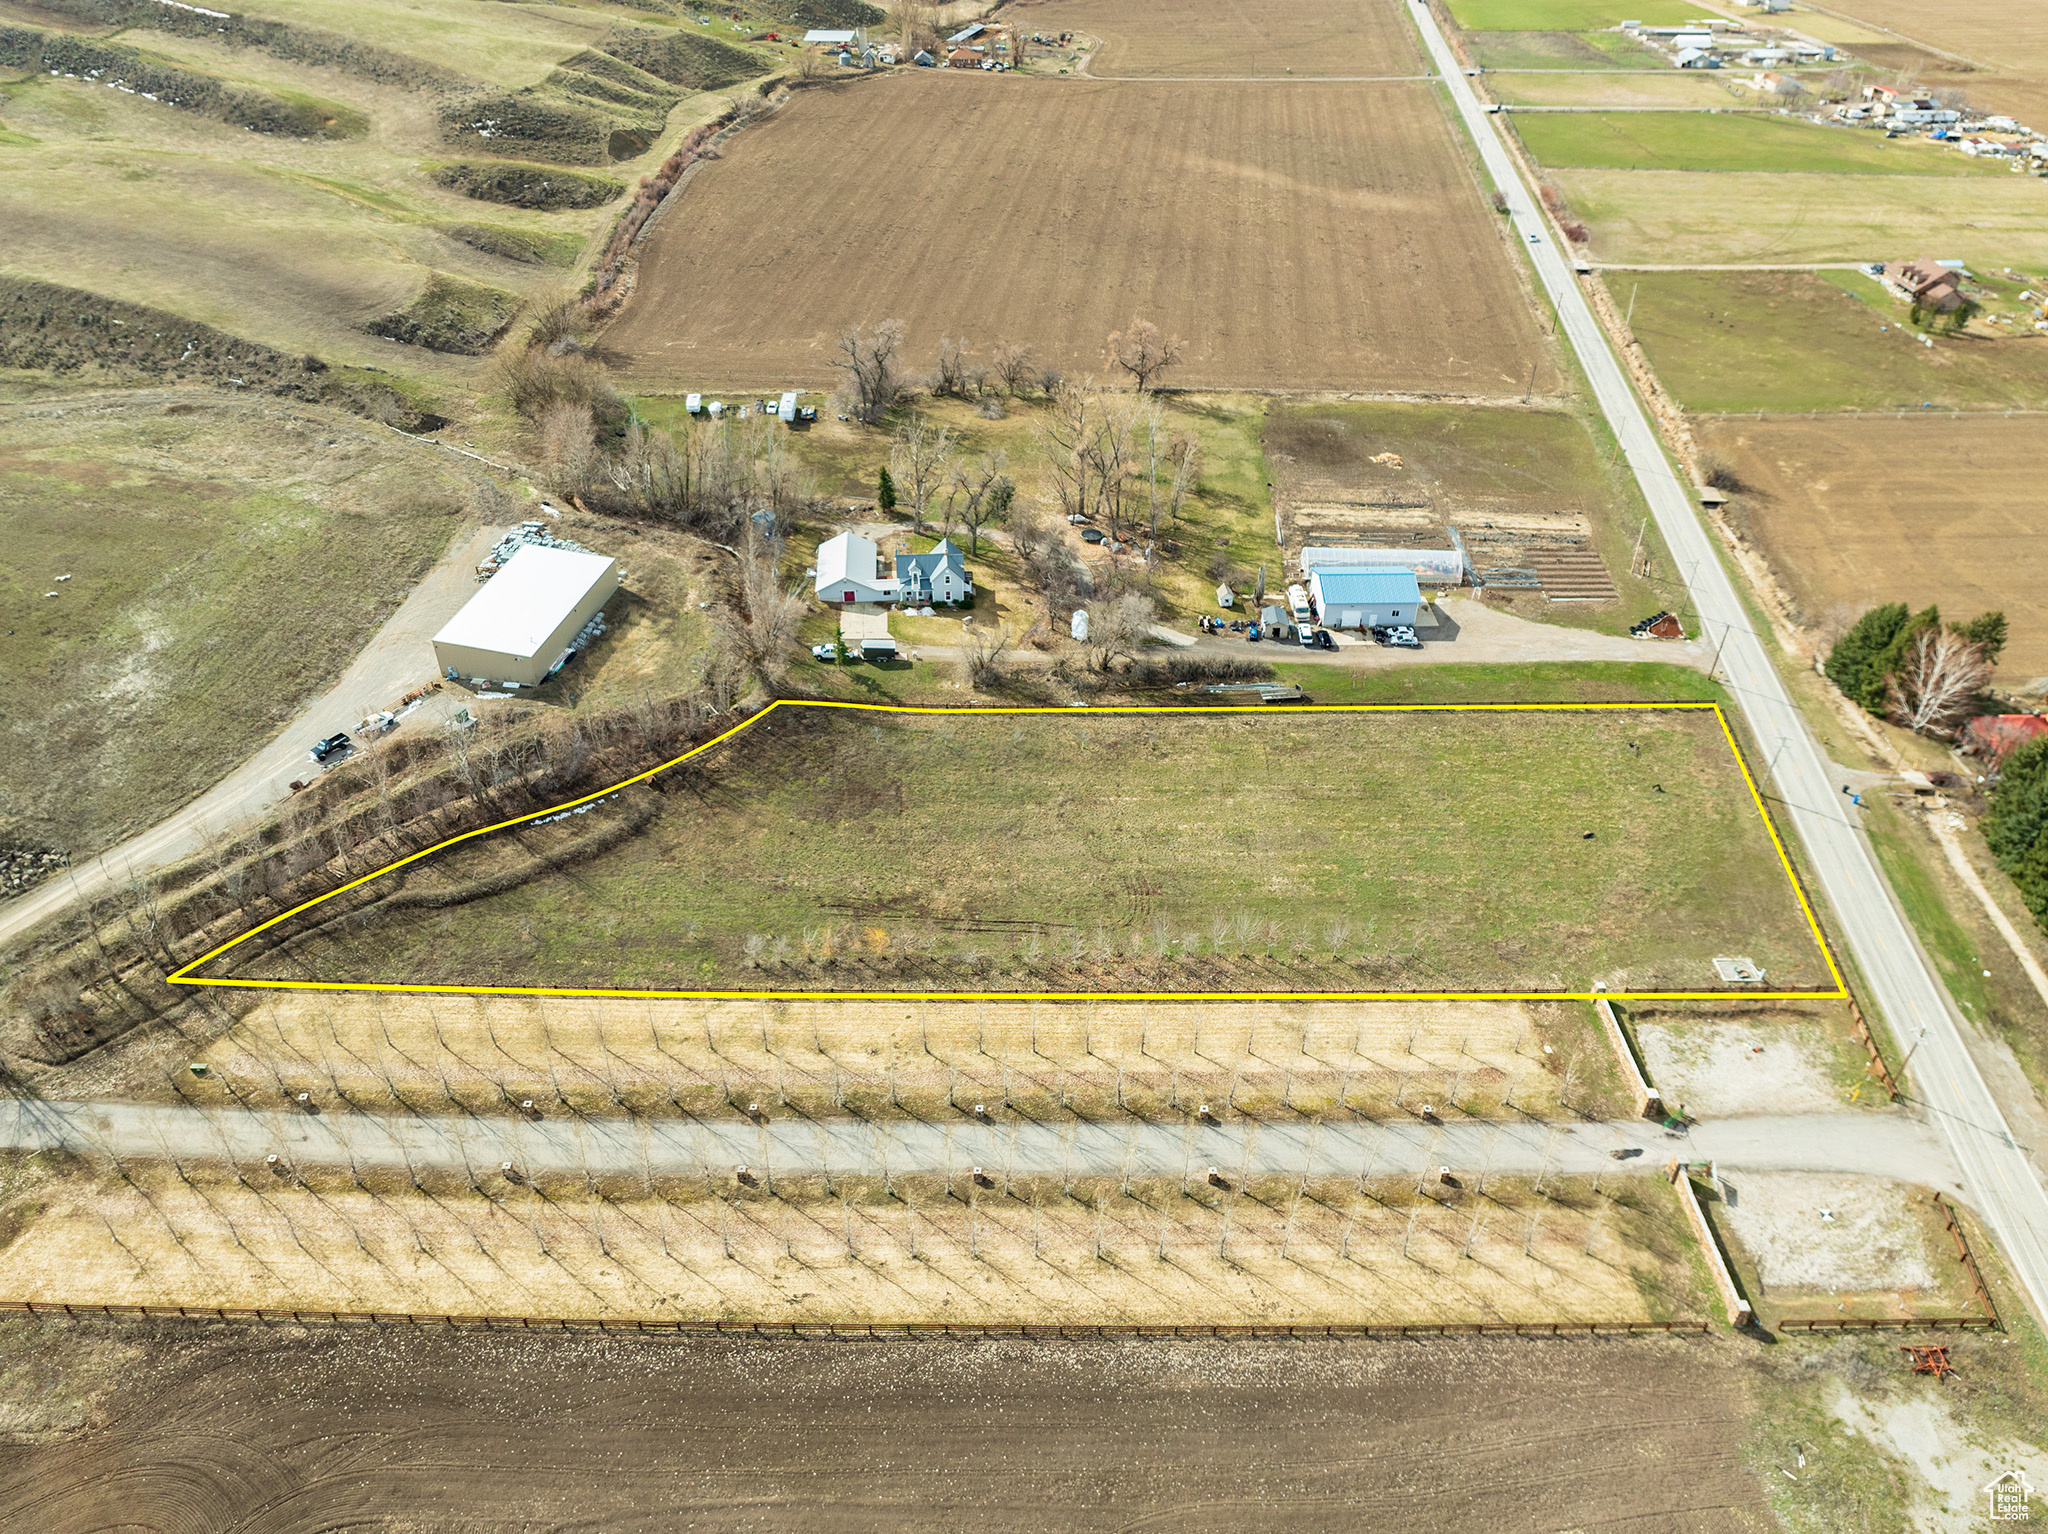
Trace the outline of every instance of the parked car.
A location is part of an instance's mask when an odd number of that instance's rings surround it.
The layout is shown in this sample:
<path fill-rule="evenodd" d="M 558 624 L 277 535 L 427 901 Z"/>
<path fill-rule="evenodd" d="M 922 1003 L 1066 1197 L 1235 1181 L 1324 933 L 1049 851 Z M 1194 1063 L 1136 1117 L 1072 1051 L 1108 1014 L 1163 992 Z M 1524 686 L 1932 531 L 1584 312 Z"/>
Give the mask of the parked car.
<path fill-rule="evenodd" d="M 1332 650 L 1336 648 L 1334 637 L 1325 629 L 1302 629 L 1304 647 Z"/>
<path fill-rule="evenodd" d="M 832 643 L 823 643 L 812 646 L 811 651 L 814 659 L 821 661 L 836 661 L 838 653 L 838 646 Z"/>
<path fill-rule="evenodd" d="M 346 753 L 353 748 L 351 738 L 346 732 L 338 732 L 328 737 L 316 742 L 309 751 L 309 759 L 317 763 L 325 764 L 332 757 Z"/>
<path fill-rule="evenodd" d="M 1375 638 L 1384 646 L 1403 648 L 1423 648 L 1412 627 L 1402 626 L 1390 626 L 1374 629 Z"/>

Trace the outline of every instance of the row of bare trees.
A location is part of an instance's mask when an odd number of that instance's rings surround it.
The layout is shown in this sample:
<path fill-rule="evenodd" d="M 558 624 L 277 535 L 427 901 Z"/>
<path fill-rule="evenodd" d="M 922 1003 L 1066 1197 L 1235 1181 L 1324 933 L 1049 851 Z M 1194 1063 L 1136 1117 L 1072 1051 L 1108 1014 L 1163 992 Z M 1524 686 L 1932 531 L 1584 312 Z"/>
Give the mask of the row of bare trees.
<path fill-rule="evenodd" d="M 1199 480 L 1202 455 L 1195 433 L 1172 431 L 1158 402 L 1143 395 L 1108 394 L 1065 383 L 1054 392 L 1047 411 L 1034 425 L 1047 467 L 1047 478 L 1062 514 L 1103 521 L 1110 536 L 1123 541 L 1141 517 L 1148 537 L 1157 539 L 1162 513 L 1178 523 L 1186 497 Z"/>

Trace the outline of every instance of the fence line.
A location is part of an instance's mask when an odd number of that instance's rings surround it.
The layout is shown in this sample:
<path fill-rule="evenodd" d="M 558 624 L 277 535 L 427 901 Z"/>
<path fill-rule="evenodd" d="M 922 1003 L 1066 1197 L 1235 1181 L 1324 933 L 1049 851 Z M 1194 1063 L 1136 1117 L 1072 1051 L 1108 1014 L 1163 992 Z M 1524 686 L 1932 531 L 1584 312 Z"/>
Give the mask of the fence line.
<path fill-rule="evenodd" d="M 1459 1322 L 1391 1324 L 1005 1323 L 929 1322 L 749 1322 L 712 1319 L 556 1318 L 220 1307 L 127 1305 L 0 1299 L 0 1313 L 46 1317 L 132 1319 L 181 1319 L 253 1323 L 432 1328 L 467 1331 L 536 1331 L 714 1335 L 835 1339 L 949 1338 L 1230 1340 L 1235 1339 L 1392 1338 L 1427 1336 L 1582 1336 L 1709 1332 L 1707 1321 L 1511 1322 Z"/>
<path fill-rule="evenodd" d="M 1943 1195 L 1937 1191 L 1932 1196 L 1958 1249 L 1958 1259 L 1964 1266 L 1972 1281 L 1978 1301 L 1991 1325 L 1998 1325 L 1998 1314 L 1990 1293 L 1965 1235 L 1950 1205 Z"/>
<path fill-rule="evenodd" d="M 1942 1316 L 1911 1318 L 1856 1318 L 1839 1316 L 1826 1318 L 1782 1319 L 1776 1323 L 1779 1331 L 1821 1332 L 1825 1331 L 1942 1329 L 1997 1330 L 2001 1325 L 1995 1318 L 1976 1316 Z"/>

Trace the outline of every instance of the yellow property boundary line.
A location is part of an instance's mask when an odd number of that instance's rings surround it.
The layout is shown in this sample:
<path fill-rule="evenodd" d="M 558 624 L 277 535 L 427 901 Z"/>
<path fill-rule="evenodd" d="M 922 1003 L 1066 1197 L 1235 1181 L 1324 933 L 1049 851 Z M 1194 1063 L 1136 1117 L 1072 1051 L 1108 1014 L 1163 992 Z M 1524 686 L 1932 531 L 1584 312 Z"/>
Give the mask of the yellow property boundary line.
<path fill-rule="evenodd" d="M 1210 709 L 1167 706 L 1123 706 L 1085 709 L 1051 706 L 947 708 L 779 698 L 746 720 L 697 747 L 627 780 L 563 803 L 453 836 L 304 902 L 240 934 L 168 975 L 170 985 L 237 989 L 508 996 L 718 1000 L 1229 1001 L 1448 1001 L 1631 1000 L 1807 999 L 1847 997 L 1842 974 L 1726 716 L 1718 702 L 1656 702 L 1230 706 Z M 268 980 L 203 977 L 192 972 L 269 929 L 378 878 L 469 840 L 571 810 L 649 780 L 753 726 L 783 707 L 929 715 L 1040 714 L 1071 718 L 1105 714 L 1370 714 L 1460 712 L 1530 713 L 1545 712 L 1713 712 L 1834 984 L 1830 989 L 1768 991 L 1749 988 L 1685 991 L 965 991 L 624 989 Z"/>

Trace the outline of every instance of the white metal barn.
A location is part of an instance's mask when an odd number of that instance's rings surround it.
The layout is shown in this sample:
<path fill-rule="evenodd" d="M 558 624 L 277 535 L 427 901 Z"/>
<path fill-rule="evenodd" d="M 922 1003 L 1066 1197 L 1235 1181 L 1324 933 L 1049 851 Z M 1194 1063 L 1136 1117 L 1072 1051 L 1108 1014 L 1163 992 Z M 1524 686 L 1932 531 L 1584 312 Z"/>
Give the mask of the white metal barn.
<path fill-rule="evenodd" d="M 1331 628 L 1368 628 L 1414 624 L 1421 602 L 1419 587 L 1413 572 L 1405 570 L 1318 567 L 1309 572 L 1310 592 L 1320 623 Z"/>
<path fill-rule="evenodd" d="M 877 545 L 871 540 L 854 533 L 841 533 L 823 542 L 818 549 L 814 588 L 818 600 L 835 604 L 855 602 L 896 602 L 901 596 L 901 583 L 893 578 L 884 578 L 879 574 Z"/>
<path fill-rule="evenodd" d="M 441 673 L 525 686 L 537 685 L 568 657 L 570 643 L 619 588 L 624 580 L 615 559 L 587 552 L 530 545 L 519 549 L 432 641 Z"/>

